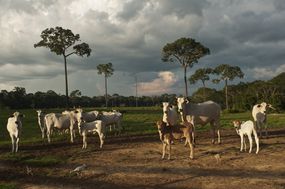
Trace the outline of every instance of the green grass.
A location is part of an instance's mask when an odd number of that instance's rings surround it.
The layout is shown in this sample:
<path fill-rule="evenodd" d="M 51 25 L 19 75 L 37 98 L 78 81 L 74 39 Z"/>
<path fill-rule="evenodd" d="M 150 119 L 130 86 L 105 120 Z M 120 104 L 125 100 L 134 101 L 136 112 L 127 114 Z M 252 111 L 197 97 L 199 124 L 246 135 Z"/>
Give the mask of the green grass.
<path fill-rule="evenodd" d="M 155 122 L 160 119 L 162 119 L 162 112 L 161 107 L 125 107 L 121 108 L 117 108 L 117 109 L 125 111 L 123 118 L 122 125 L 124 129 L 123 135 L 130 135 L 149 134 L 156 133 Z M 37 121 L 37 115 L 35 110 L 31 109 L 20 110 L 20 112 L 26 115 L 23 121 L 23 130 L 21 139 L 19 144 L 38 144 L 43 142 L 41 138 L 41 133 Z M 231 120 L 239 120 L 243 121 L 251 119 L 251 112 L 245 112 L 243 113 L 222 113 L 221 118 L 221 125 L 222 129 L 231 129 L 232 127 Z M 7 132 L 6 127 L 7 119 L 15 110 L 5 110 L 1 111 L 0 118 L 0 147 L 10 145 L 10 139 Z M 269 114 L 268 119 L 268 124 L 270 128 L 279 128 L 285 126 L 285 113 L 281 114 Z M 53 136 L 52 139 L 54 141 L 69 140 L 69 134 L 62 136 Z M 45 110 L 45 112 L 61 112 L 65 109 L 51 109 L 49 110 Z M 209 125 L 205 127 L 197 127 L 197 130 L 209 130 Z M 98 110 L 106 110 L 103 108 L 95 108 Z M 89 108 L 83 110 L 88 111 L 92 109 Z M 107 134 L 112 135 L 112 132 Z"/>
<path fill-rule="evenodd" d="M 0 189 L 17 189 L 18 188 L 16 184 L 12 183 L 0 183 Z"/>

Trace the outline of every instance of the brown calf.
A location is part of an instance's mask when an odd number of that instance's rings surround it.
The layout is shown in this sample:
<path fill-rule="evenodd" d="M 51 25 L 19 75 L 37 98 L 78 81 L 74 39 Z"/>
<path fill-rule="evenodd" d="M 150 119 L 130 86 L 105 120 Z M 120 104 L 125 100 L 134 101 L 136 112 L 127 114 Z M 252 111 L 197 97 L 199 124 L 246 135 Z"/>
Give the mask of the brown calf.
<path fill-rule="evenodd" d="M 169 151 L 168 159 L 170 159 L 171 155 L 171 142 L 175 139 L 180 139 L 185 137 L 186 138 L 185 147 L 188 143 L 189 144 L 190 150 L 190 159 L 193 159 L 194 156 L 193 147 L 194 149 L 192 139 L 193 126 L 191 123 L 187 122 L 180 124 L 169 126 L 164 122 L 160 120 L 156 122 L 156 126 L 157 126 L 160 138 L 161 142 L 162 140 L 163 148 L 162 159 L 164 159 L 165 155 L 166 148 L 168 145 Z"/>

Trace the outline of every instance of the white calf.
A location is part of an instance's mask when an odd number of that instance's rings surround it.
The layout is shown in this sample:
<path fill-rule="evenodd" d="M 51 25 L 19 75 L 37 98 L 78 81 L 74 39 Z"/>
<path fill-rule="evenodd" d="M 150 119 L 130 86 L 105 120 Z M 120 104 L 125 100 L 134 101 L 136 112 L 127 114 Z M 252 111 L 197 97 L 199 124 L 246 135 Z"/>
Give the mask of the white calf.
<path fill-rule="evenodd" d="M 167 125 L 176 125 L 178 120 L 178 116 L 176 108 L 175 108 L 172 106 L 167 102 L 164 102 L 162 103 L 163 107 L 163 122 L 167 123 Z"/>
<path fill-rule="evenodd" d="M 256 151 L 256 155 L 259 151 L 259 139 L 257 135 L 257 133 L 255 129 L 253 121 L 249 121 L 251 120 L 242 123 L 239 121 L 233 121 L 233 124 L 235 128 L 238 135 L 240 136 L 241 140 L 241 146 L 240 151 L 243 151 L 243 148 L 246 152 L 246 143 L 244 139 L 244 136 L 247 135 L 249 140 L 250 146 L 249 153 L 251 153 L 252 149 L 252 134 L 254 135 L 257 148 Z"/>
<path fill-rule="evenodd" d="M 260 103 L 262 104 L 257 104 L 253 106 L 252 113 L 253 118 L 257 127 L 259 132 L 259 136 L 262 137 L 262 128 L 264 124 L 266 134 L 266 138 L 268 136 L 267 129 L 267 112 L 268 108 L 275 110 L 271 104 L 268 104 L 264 102 Z"/>
<path fill-rule="evenodd" d="M 18 151 L 18 145 L 20 137 L 20 136 L 22 129 L 22 119 L 24 116 L 25 115 L 18 113 L 20 112 L 15 112 L 13 115 L 8 118 L 7 127 L 7 129 L 11 138 L 12 148 L 12 152 L 14 153 Z"/>
<path fill-rule="evenodd" d="M 46 129 L 45 122 L 44 120 L 45 114 L 40 110 L 35 111 L 37 112 L 38 122 L 38 124 L 40 128 L 42 135 L 43 140 L 44 138 L 44 137 Z"/>
<path fill-rule="evenodd" d="M 80 120 L 78 124 L 79 129 L 79 133 L 83 136 L 83 144 L 82 149 L 86 149 L 87 147 L 87 137 L 88 133 L 98 133 L 100 141 L 100 148 L 102 148 L 104 141 L 105 135 L 104 128 L 104 124 L 101 120 L 97 120 L 92 122 L 88 122 L 88 123 L 83 120 Z"/>

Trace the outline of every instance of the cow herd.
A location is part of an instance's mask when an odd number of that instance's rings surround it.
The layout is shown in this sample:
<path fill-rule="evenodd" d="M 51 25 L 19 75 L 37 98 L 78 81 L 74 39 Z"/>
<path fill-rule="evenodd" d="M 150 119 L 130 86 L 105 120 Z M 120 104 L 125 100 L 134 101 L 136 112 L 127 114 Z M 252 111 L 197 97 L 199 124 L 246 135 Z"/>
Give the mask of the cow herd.
<path fill-rule="evenodd" d="M 215 134 L 217 134 L 217 139 L 218 143 L 221 143 L 220 131 L 220 117 L 221 109 L 220 105 L 212 101 L 205 102 L 196 104 L 188 101 L 186 97 L 179 97 L 177 100 L 177 106 L 173 106 L 167 102 L 163 102 L 163 113 L 162 120 L 156 121 L 156 126 L 158 130 L 159 136 L 163 146 L 162 157 L 164 160 L 167 148 L 168 146 L 168 159 L 171 159 L 171 145 L 174 139 L 178 139 L 185 138 L 185 146 L 189 146 L 190 151 L 189 155 L 190 159 L 194 159 L 195 133 L 195 127 L 199 125 L 203 126 L 209 123 L 211 125 L 212 143 L 215 143 Z M 55 130 L 64 131 L 68 130 L 70 135 L 70 141 L 73 143 L 76 131 L 82 136 L 83 144 L 82 149 L 87 148 L 87 138 L 88 134 L 98 134 L 100 141 L 100 149 L 103 145 L 107 126 L 110 130 L 115 129 L 120 133 L 122 129 L 121 121 L 123 116 L 122 113 L 118 111 L 104 112 L 93 111 L 85 112 L 80 108 L 70 111 L 65 111 L 61 113 L 49 113 L 45 114 L 41 110 L 37 110 L 38 124 L 40 128 L 42 139 L 46 136 L 49 143 L 51 142 L 51 136 Z M 244 136 L 247 136 L 250 144 L 249 154 L 252 150 L 252 133 L 254 136 L 257 148 L 255 153 L 259 153 L 259 139 L 257 133 L 257 128 L 261 137 L 262 134 L 262 128 L 265 124 L 266 134 L 267 137 L 267 126 L 266 122 L 267 116 L 267 112 L 269 108 L 274 109 L 270 104 L 264 102 L 253 106 L 252 113 L 253 121 L 242 122 L 238 120 L 233 120 L 233 125 L 241 139 L 241 146 L 240 151 L 246 150 L 246 145 Z M 18 112 L 16 112 L 8 118 L 7 129 L 11 138 L 12 146 L 12 152 L 17 152 L 22 128 L 22 119 L 24 115 Z"/>

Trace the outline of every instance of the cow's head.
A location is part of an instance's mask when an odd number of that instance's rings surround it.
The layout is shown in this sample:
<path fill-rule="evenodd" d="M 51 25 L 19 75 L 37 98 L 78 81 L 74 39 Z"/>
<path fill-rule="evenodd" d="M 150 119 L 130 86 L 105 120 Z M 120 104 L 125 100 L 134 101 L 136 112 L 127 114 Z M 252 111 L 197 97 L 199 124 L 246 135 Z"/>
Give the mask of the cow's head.
<path fill-rule="evenodd" d="M 266 113 L 269 108 L 275 110 L 275 109 L 272 105 L 265 102 L 263 102 L 257 105 L 257 106 L 259 110 L 259 112 L 262 112 L 260 113 L 266 114 Z"/>
<path fill-rule="evenodd" d="M 14 112 L 12 117 L 16 118 L 15 119 L 15 124 L 19 125 L 21 123 L 22 119 L 24 116 L 25 115 L 18 112 Z"/>
<path fill-rule="evenodd" d="M 37 112 L 38 117 L 40 117 L 42 115 L 42 111 L 40 110 L 35 111 Z"/>
<path fill-rule="evenodd" d="M 177 97 L 177 100 L 178 112 L 182 112 L 185 105 L 185 104 L 189 102 L 187 99 L 188 98 L 182 97 Z"/>
<path fill-rule="evenodd" d="M 240 129 L 241 123 L 239 120 L 235 120 L 231 122 L 233 123 L 235 129 Z"/>
<path fill-rule="evenodd" d="M 168 110 L 169 110 L 170 106 L 168 102 L 162 102 L 163 113 L 167 114 Z"/>

